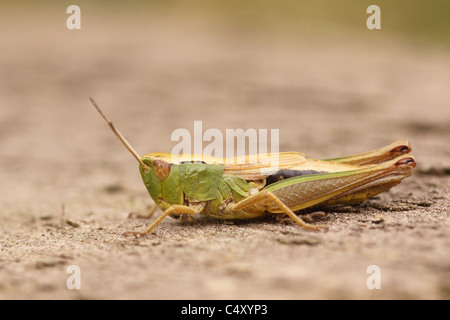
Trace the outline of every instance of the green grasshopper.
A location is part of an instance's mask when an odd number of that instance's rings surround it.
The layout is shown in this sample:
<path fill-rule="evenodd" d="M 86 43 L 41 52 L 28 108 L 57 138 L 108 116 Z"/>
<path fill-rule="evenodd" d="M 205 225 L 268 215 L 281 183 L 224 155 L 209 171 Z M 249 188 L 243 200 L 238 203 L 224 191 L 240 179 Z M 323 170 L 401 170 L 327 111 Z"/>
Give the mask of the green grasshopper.
<path fill-rule="evenodd" d="M 416 164 L 414 158 L 408 153 L 412 150 L 407 140 L 401 140 L 379 149 L 356 155 L 322 160 L 306 159 L 304 154 L 296 152 L 282 152 L 277 155 L 279 160 L 276 172 L 260 170 L 267 165 L 268 154 L 259 154 L 253 157 L 246 156 L 244 161 L 228 161 L 229 159 L 199 155 L 182 155 L 174 160 L 170 153 L 149 153 L 141 157 L 105 115 L 94 100 L 90 97 L 91 102 L 119 139 L 137 160 L 143 181 L 156 206 L 163 210 L 162 214 L 142 232 L 125 232 L 137 236 L 143 236 L 149 233 L 168 216 L 184 219 L 192 215 L 202 214 L 218 219 L 248 219 L 270 214 L 288 216 L 303 228 L 314 230 L 325 227 L 321 225 L 312 225 L 307 223 L 294 212 L 317 205 L 323 206 L 358 203 L 363 201 L 398 184 L 405 178 L 411 175 Z"/>

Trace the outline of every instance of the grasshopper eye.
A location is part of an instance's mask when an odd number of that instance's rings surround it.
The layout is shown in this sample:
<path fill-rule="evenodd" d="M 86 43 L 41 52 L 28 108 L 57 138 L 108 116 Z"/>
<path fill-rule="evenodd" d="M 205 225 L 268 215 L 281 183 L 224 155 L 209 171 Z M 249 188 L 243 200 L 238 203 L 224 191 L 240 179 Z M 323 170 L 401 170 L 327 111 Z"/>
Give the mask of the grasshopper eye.
<path fill-rule="evenodd" d="M 153 161 L 153 169 L 158 180 L 162 181 L 166 179 L 169 176 L 170 172 L 170 164 L 164 160 L 156 159 L 154 160 Z"/>

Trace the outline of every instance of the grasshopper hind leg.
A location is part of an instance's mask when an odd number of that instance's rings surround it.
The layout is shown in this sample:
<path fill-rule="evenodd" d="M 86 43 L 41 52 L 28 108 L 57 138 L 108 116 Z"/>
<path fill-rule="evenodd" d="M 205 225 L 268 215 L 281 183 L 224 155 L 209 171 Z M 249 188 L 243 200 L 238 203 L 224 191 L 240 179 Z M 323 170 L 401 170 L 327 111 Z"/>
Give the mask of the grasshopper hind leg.
<path fill-rule="evenodd" d="M 379 164 L 383 162 L 391 160 L 403 155 L 410 153 L 412 149 L 408 141 L 406 140 L 398 140 L 384 147 L 374 150 L 354 155 L 335 158 L 325 159 L 323 160 L 337 163 L 353 165 L 358 165 Z"/>
<path fill-rule="evenodd" d="M 361 203 L 385 191 L 386 191 L 399 184 L 402 181 L 395 181 L 393 182 L 389 182 L 384 184 L 376 185 L 377 186 L 363 188 L 359 190 L 355 190 L 346 194 L 340 196 L 329 200 L 319 205 L 320 207 L 324 207 L 338 205 L 351 205 L 355 204 L 356 205 Z"/>
<path fill-rule="evenodd" d="M 407 175 L 400 179 L 394 177 L 388 177 L 379 181 L 376 180 L 356 188 L 331 199 L 323 203 L 325 205 L 332 204 L 349 204 L 360 203 L 381 193 L 388 190 L 397 185 L 401 183 L 403 178 L 410 175 Z M 406 157 L 399 160 L 396 165 L 410 166 L 411 169 L 416 166 L 414 159 Z"/>
<path fill-rule="evenodd" d="M 284 203 L 273 193 L 270 191 L 264 190 L 245 199 L 244 199 L 239 202 L 228 207 L 228 214 L 232 214 L 241 210 L 254 206 L 265 206 L 274 205 L 278 207 L 282 212 L 288 216 L 297 223 L 300 227 L 311 230 L 315 230 L 327 227 L 323 225 L 312 225 L 306 222 L 295 214 L 288 206 Z"/>

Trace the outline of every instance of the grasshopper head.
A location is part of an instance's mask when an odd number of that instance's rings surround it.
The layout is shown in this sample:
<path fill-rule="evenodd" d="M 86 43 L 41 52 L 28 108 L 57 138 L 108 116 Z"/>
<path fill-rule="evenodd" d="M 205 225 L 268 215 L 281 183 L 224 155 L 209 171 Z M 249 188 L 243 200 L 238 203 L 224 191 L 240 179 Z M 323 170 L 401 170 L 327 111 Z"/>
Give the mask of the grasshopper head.
<path fill-rule="evenodd" d="M 184 194 L 181 188 L 181 184 L 178 166 L 173 164 L 165 159 L 160 157 L 155 154 L 150 154 L 142 157 L 141 161 L 145 164 L 145 168 L 140 164 L 140 173 L 147 190 L 152 198 L 159 207 L 166 210 L 168 204 L 183 204 L 184 200 Z"/>

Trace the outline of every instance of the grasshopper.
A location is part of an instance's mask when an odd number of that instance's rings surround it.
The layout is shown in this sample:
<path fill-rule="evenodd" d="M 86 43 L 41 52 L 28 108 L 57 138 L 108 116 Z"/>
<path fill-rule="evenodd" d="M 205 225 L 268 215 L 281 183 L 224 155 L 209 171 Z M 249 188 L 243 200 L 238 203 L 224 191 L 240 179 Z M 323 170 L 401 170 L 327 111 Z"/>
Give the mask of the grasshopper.
<path fill-rule="evenodd" d="M 411 175 L 416 165 L 408 141 L 401 140 L 379 149 L 351 156 L 320 160 L 305 158 L 304 154 L 296 152 L 282 152 L 277 155 L 279 160 L 276 172 L 261 170 L 267 163 L 268 154 L 259 154 L 253 157 L 247 156 L 241 161 L 232 161 L 217 157 L 198 155 L 181 155 L 175 161 L 170 153 L 149 153 L 141 157 L 107 117 L 91 97 L 91 102 L 119 139 L 139 163 L 139 169 L 144 183 L 155 204 L 164 212 L 142 232 L 126 232 L 127 235 L 146 236 L 168 216 L 185 219 L 193 215 L 202 214 L 218 219 L 248 219 L 270 214 L 288 216 L 301 227 L 312 230 L 324 228 L 324 225 L 314 225 L 307 223 L 294 212 L 317 205 L 324 206 L 358 203 L 389 189 L 398 184 L 405 178 Z"/>

